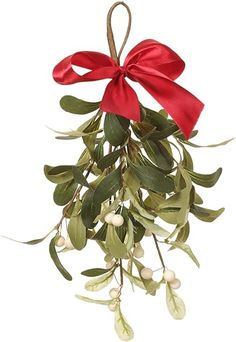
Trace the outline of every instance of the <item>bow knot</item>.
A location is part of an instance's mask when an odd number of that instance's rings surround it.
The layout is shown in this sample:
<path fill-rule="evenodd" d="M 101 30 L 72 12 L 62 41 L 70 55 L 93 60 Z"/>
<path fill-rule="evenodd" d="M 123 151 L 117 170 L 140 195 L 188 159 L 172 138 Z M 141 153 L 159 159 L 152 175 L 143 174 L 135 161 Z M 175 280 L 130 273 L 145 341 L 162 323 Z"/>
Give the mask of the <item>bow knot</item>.
<path fill-rule="evenodd" d="M 126 58 L 123 66 L 119 66 L 112 58 L 102 53 L 85 51 L 76 53 L 62 60 L 53 70 L 53 76 L 56 82 L 66 85 L 80 82 L 102 80 L 100 79 L 112 78 L 105 90 L 103 98 L 100 105 L 101 110 L 123 116 L 131 120 L 140 121 L 141 119 L 139 101 L 137 95 L 125 78 L 137 82 L 145 88 L 163 107 L 168 112 L 188 139 L 197 121 L 204 106 L 203 103 L 192 94 L 173 81 L 183 72 L 185 65 L 182 59 L 172 50 L 168 47 L 154 40 L 149 39 L 143 41 L 134 47 L 129 53 Z M 77 74 L 73 69 L 73 65 L 91 70 L 83 75 Z"/>

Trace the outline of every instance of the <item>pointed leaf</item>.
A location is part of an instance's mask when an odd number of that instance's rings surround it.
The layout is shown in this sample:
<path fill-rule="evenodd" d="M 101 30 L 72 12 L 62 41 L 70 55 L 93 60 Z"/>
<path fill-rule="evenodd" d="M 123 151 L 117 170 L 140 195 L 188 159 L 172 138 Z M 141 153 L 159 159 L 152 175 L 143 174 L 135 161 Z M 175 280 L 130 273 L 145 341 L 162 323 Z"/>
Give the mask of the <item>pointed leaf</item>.
<path fill-rule="evenodd" d="M 67 165 L 55 167 L 54 167 L 46 165 L 44 167 L 44 173 L 47 179 L 52 182 L 58 184 L 62 184 L 67 182 L 73 179 L 72 168 L 72 166 L 71 165 Z"/>
<path fill-rule="evenodd" d="M 81 215 L 83 223 L 84 224 L 86 228 L 91 229 L 95 227 L 96 223 L 94 223 L 94 221 L 97 216 L 100 212 L 101 206 L 100 202 L 94 200 L 94 190 L 89 189 L 85 194 L 82 202 Z"/>
<path fill-rule="evenodd" d="M 109 154 L 105 156 L 101 159 L 98 161 L 97 165 L 99 169 L 103 170 L 109 167 L 110 166 L 114 165 L 115 163 L 118 159 L 121 154 L 122 150 L 123 149 L 118 149 Z"/>
<path fill-rule="evenodd" d="M 189 245 L 186 244 L 180 241 L 176 241 L 172 242 L 168 242 L 168 244 L 179 249 L 180 249 L 189 255 L 189 256 L 197 266 L 198 267 L 200 267 L 200 265 L 196 257 L 192 251 Z"/>
<path fill-rule="evenodd" d="M 110 253 L 115 258 L 122 258 L 126 256 L 127 252 L 127 250 L 125 244 L 121 242 L 121 241 L 118 235 L 117 234 L 115 227 L 112 225 L 108 225 L 107 233 L 106 238 L 106 246 Z"/>
<path fill-rule="evenodd" d="M 152 233 L 157 235 L 161 237 L 165 237 L 169 236 L 169 232 L 163 228 L 156 224 L 152 221 L 145 218 L 133 211 L 131 211 L 131 213 L 135 220 L 142 224 L 142 226 L 146 229 L 150 230 Z"/>
<path fill-rule="evenodd" d="M 104 131 L 106 139 L 111 145 L 116 146 L 122 145 L 124 142 L 128 137 L 127 128 L 128 130 L 129 120 L 122 118 L 122 119 L 116 115 L 111 113 L 107 113 L 105 118 L 104 125 Z"/>
<path fill-rule="evenodd" d="M 102 275 L 106 273 L 110 272 L 110 269 L 94 268 L 93 269 L 89 269 L 82 272 L 80 273 L 83 275 L 89 277 L 94 277 Z"/>
<path fill-rule="evenodd" d="M 121 187 L 122 186 L 121 181 L 121 169 L 119 166 L 119 168 L 113 171 L 104 178 L 99 184 L 95 191 L 94 196 L 94 201 L 100 203 L 104 202 L 106 200 L 116 193 Z"/>
<path fill-rule="evenodd" d="M 141 215 L 146 218 L 151 220 L 155 218 L 154 216 L 150 214 L 147 210 L 143 208 L 139 202 L 137 197 L 128 186 L 125 191 L 126 193 L 126 194 L 135 208 L 137 209 L 140 214 Z"/>
<path fill-rule="evenodd" d="M 212 222 L 216 219 L 223 213 L 225 209 L 223 208 L 222 208 L 218 210 L 213 210 L 197 206 L 198 205 L 192 205 L 191 210 L 190 208 L 191 213 L 195 216 L 200 220 L 207 222 Z"/>
<path fill-rule="evenodd" d="M 75 295 L 76 297 L 77 298 L 86 302 L 92 303 L 96 304 L 107 305 L 111 304 L 114 300 L 113 299 L 109 300 L 97 300 L 86 297 L 79 295 Z"/>
<path fill-rule="evenodd" d="M 211 174 L 203 174 L 197 173 L 193 171 L 189 170 L 187 170 L 193 182 L 199 185 L 204 187 L 209 188 L 215 185 L 217 182 L 222 173 L 222 168 L 219 168 L 217 171 Z"/>
<path fill-rule="evenodd" d="M 90 280 L 85 284 L 85 288 L 86 290 L 94 292 L 102 290 L 104 288 L 110 284 L 113 278 L 113 271 L 110 271 L 103 275 Z"/>
<path fill-rule="evenodd" d="M 80 184 L 86 187 L 89 187 L 89 185 L 86 178 L 85 177 L 78 167 L 73 166 L 72 169 L 73 176 L 76 183 Z"/>

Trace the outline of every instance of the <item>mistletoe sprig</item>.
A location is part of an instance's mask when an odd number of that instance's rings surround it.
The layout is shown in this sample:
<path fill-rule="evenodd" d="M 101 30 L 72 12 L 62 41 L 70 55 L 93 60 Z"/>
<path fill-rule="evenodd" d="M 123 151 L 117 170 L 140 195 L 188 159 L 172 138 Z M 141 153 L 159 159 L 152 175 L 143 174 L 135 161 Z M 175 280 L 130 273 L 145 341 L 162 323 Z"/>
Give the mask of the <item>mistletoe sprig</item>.
<path fill-rule="evenodd" d="M 190 231 L 189 217 L 193 215 L 200 220 L 212 223 L 225 209 L 212 210 L 202 206 L 203 201 L 198 192 L 198 186 L 209 188 L 215 185 L 222 172 L 221 168 L 210 174 L 203 175 L 194 170 L 192 158 L 187 147 L 201 147 L 185 139 L 175 124 L 164 110 L 158 112 L 140 105 L 142 121 L 137 123 L 111 113 L 103 113 L 99 108 L 99 102 L 95 103 L 86 102 L 71 96 L 64 96 L 60 102 L 62 109 L 70 113 L 81 115 L 97 110 L 96 114 L 74 131 L 61 132 L 57 139 L 69 140 L 81 138 L 86 146 L 75 165 L 45 166 L 44 171 L 48 180 L 56 184 L 53 196 L 54 202 L 60 206 L 64 206 L 62 216 L 55 228 L 56 233 L 50 243 L 50 254 L 57 268 L 67 280 L 72 280 L 72 277 L 59 261 L 58 253 L 76 250 L 80 251 L 86 247 L 88 241 L 97 244 L 104 253 L 105 266 L 94 264 L 95 268 L 83 271 L 82 275 L 93 278 L 84 285 L 87 291 L 98 291 L 109 285 L 115 277 L 120 277 L 119 287 L 110 289 L 110 299 L 97 300 L 81 296 L 76 296 L 83 300 L 108 306 L 111 311 L 115 311 L 115 329 L 122 340 L 132 339 L 133 332 L 123 315 L 120 306 L 124 278 L 154 297 L 161 286 L 166 286 L 166 301 L 170 314 L 176 319 L 182 319 L 185 314 L 185 305 L 175 291 L 181 284 L 175 273 L 167 267 L 161 252 L 161 245 L 165 244 L 171 249 L 179 249 L 186 253 L 199 268 L 199 262 L 187 242 Z M 139 260 L 145 256 L 141 241 L 148 236 L 152 238 L 149 242 L 155 245 L 161 264 L 162 276 L 155 280 L 155 272 Z M 165 222 L 174 226 L 172 230 L 165 229 Z M 40 239 L 28 243 L 34 244 L 44 240 Z M 224 145 L 229 141 L 216 145 L 210 145 L 209 147 Z M 191 139 L 199 132 L 193 131 Z"/>
<path fill-rule="evenodd" d="M 24 243 L 34 245 L 43 242 L 48 236 L 53 235 L 49 245 L 50 255 L 57 268 L 64 278 L 71 281 L 72 277 L 61 262 L 64 252 L 79 251 L 83 250 L 89 241 L 99 248 L 104 254 L 104 265 L 95 264 L 93 269 L 84 270 L 81 275 L 91 278 L 85 285 L 85 290 L 94 292 L 99 291 L 110 285 L 114 278 L 118 283 L 118 287 L 110 287 L 108 299 L 102 300 L 76 295 L 82 300 L 107 306 L 115 315 L 115 330 L 121 339 L 127 341 L 133 338 L 133 331 L 121 310 L 122 290 L 127 281 L 152 296 L 156 295 L 161 287 L 166 287 L 166 301 L 168 309 L 174 319 L 182 319 L 185 315 L 185 304 L 176 291 L 181 286 L 181 282 L 169 265 L 162 252 L 162 246 L 166 245 L 171 250 L 182 250 L 199 268 L 199 261 L 187 242 L 190 232 L 190 219 L 191 215 L 204 222 L 212 222 L 223 213 L 224 208 L 216 210 L 205 208 L 199 192 L 200 187 L 212 188 L 216 183 L 222 172 L 221 168 L 210 174 L 201 174 L 195 168 L 188 148 L 213 147 L 227 144 L 230 140 L 215 145 L 199 146 L 191 141 L 199 132 L 192 130 L 203 107 L 202 103 L 191 94 L 173 82 L 183 70 L 184 63 L 179 56 L 166 46 L 153 40 L 146 40 L 139 44 L 128 54 L 123 67 L 119 66 L 120 56 L 128 37 L 131 24 L 131 14 L 127 5 L 122 2 L 114 3 L 108 14 L 108 38 L 111 57 L 95 52 L 80 52 L 68 57 L 58 64 L 54 70 L 54 77 L 57 82 L 64 84 L 108 78 L 112 78 L 101 101 L 97 102 L 88 102 L 68 95 L 61 98 L 60 105 L 65 112 L 80 116 L 96 112 L 76 130 L 57 132 L 57 139 L 64 140 L 82 139 L 85 148 L 74 165 L 44 166 L 44 173 L 48 180 L 56 185 L 53 195 L 54 202 L 63 208 L 61 216 L 54 228 L 43 238 Z M 129 24 L 124 43 L 117 55 L 111 24 L 111 16 L 114 8 L 121 4 L 128 10 Z M 125 80 L 126 76 L 144 86 L 166 109 L 158 111 L 150 109 L 139 102 L 134 91 Z M 160 265 L 157 273 L 144 262 L 145 253 L 142 243 L 144 238 L 149 238 L 151 243 L 155 246 Z M 86 74 L 80 77 L 72 68 L 72 64 L 92 69 Z"/>

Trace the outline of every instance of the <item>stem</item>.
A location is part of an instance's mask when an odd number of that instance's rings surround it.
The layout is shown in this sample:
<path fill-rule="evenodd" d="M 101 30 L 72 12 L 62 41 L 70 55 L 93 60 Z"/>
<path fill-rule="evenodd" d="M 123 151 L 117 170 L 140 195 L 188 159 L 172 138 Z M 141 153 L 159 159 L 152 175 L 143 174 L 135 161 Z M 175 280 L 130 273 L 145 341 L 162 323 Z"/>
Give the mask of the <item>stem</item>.
<path fill-rule="evenodd" d="M 122 259 L 120 259 L 120 287 L 122 288 L 124 283 L 123 270 Z"/>
<path fill-rule="evenodd" d="M 76 190 L 72 198 L 68 204 L 67 203 L 66 209 L 63 214 L 59 222 L 56 226 L 56 227 L 54 228 L 59 229 L 69 209 L 73 203 L 75 199 L 76 199 L 83 187 L 83 185 L 80 185 Z M 89 166 L 85 175 L 85 179 L 86 177 L 87 179 L 91 171 L 94 164 L 94 160 Z"/>
<path fill-rule="evenodd" d="M 157 250 L 162 266 L 165 271 L 166 267 L 161 253 L 160 248 L 158 244 L 158 241 L 155 234 L 152 234 L 154 239 L 154 240 Z"/>

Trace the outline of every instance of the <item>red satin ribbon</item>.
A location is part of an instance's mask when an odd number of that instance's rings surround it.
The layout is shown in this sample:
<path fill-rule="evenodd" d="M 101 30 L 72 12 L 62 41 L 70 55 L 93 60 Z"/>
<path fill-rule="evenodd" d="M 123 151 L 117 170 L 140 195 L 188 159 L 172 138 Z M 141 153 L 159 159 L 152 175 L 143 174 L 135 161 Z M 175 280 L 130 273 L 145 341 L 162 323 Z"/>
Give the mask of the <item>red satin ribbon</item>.
<path fill-rule="evenodd" d="M 53 70 L 53 76 L 56 82 L 65 85 L 81 82 L 90 81 L 94 81 L 108 78 L 112 79 L 106 87 L 103 98 L 100 105 L 101 110 L 105 112 L 111 112 L 125 117 L 131 120 L 140 121 L 140 108 L 137 95 L 133 89 L 125 79 L 127 77 L 133 81 L 140 83 L 162 106 L 170 115 L 188 139 L 197 121 L 204 106 L 203 103 L 192 94 L 173 81 L 184 71 L 185 64 L 181 58 L 172 50 L 168 47 L 154 40 L 149 39 L 143 41 L 134 47 L 128 54 L 122 67 L 118 65 L 112 58 L 102 53 L 86 51 L 82 52 L 78 52 L 62 60 Z M 73 69 L 73 65 L 92 70 L 82 75 L 77 74 Z"/>

